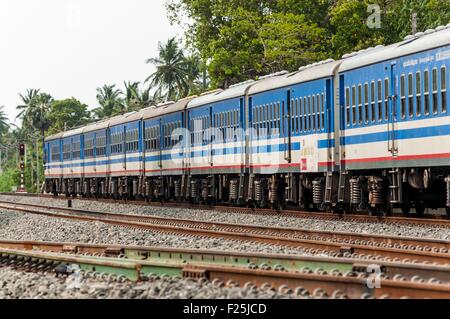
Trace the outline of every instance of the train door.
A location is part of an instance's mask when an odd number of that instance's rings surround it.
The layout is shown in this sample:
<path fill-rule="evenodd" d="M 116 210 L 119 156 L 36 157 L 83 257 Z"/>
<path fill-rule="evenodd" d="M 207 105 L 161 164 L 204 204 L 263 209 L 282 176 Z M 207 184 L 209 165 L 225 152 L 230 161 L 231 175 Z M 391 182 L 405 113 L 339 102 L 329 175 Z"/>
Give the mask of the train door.
<path fill-rule="evenodd" d="M 388 149 L 390 153 L 391 153 L 393 157 L 397 157 L 399 151 L 398 146 L 398 142 L 396 134 L 397 126 L 397 115 L 398 111 L 397 110 L 399 106 L 398 103 L 397 87 L 396 72 L 395 74 L 396 68 L 396 62 L 392 62 L 390 68 L 390 76 L 389 74 L 390 85 L 385 88 L 390 90 L 389 100 L 388 107 L 389 111 L 388 118 Z"/>
<path fill-rule="evenodd" d="M 284 159 L 289 165 L 292 161 L 292 131 L 291 108 L 291 89 L 287 89 L 286 100 L 282 102 L 283 118 L 284 118 L 283 123 L 283 130 L 284 150 Z"/>

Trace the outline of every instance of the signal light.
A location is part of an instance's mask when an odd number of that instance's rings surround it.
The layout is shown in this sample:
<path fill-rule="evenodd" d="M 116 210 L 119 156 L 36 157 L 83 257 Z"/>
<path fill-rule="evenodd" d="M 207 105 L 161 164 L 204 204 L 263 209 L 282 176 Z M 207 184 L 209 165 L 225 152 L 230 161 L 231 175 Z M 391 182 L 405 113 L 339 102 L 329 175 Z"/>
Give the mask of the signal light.
<path fill-rule="evenodd" d="M 25 144 L 20 144 L 19 147 L 19 155 L 21 156 L 25 156 Z"/>
<path fill-rule="evenodd" d="M 25 169 L 25 164 L 24 163 L 20 163 L 20 169 L 23 170 Z"/>

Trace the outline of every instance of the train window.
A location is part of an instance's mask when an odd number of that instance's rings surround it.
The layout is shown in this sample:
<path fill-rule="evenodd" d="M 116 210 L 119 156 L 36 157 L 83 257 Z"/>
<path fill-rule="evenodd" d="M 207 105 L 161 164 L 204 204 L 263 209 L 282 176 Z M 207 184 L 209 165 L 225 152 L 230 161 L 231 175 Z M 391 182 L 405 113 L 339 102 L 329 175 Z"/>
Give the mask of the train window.
<path fill-rule="evenodd" d="M 371 108 L 371 120 L 373 123 L 376 119 L 376 108 L 375 91 L 375 82 L 371 82 L 370 98 Z"/>
<path fill-rule="evenodd" d="M 411 119 L 414 115 L 414 94 L 413 85 L 414 87 L 413 74 L 411 73 L 409 74 L 408 75 L 408 104 L 409 116 Z"/>
<path fill-rule="evenodd" d="M 430 113 L 430 95 L 429 76 L 429 72 L 430 71 L 426 70 L 424 72 L 424 113 L 425 115 L 429 115 Z"/>
<path fill-rule="evenodd" d="M 271 119 L 269 115 L 269 105 L 267 105 L 265 106 L 266 122 L 266 135 L 267 137 L 270 133 L 270 123 Z"/>
<path fill-rule="evenodd" d="M 378 121 L 382 121 L 383 117 L 382 104 L 383 106 L 382 97 L 382 81 L 380 80 L 379 79 L 377 83 L 377 87 L 378 107 Z"/>
<path fill-rule="evenodd" d="M 350 124 L 350 88 L 346 88 L 345 92 L 346 108 L 346 123 L 348 127 Z"/>
<path fill-rule="evenodd" d="M 446 67 L 441 67 L 441 97 L 442 109 L 442 113 L 447 113 L 447 98 L 446 79 Z"/>
<path fill-rule="evenodd" d="M 421 73 L 420 71 L 416 73 L 416 116 L 420 116 L 422 113 L 422 98 L 421 94 L 422 92 L 422 88 Z"/>
<path fill-rule="evenodd" d="M 316 130 L 317 120 L 316 113 L 317 115 L 317 107 L 315 101 L 315 96 L 313 95 L 311 99 L 312 107 L 312 131 L 314 131 Z"/>
<path fill-rule="evenodd" d="M 305 97 L 303 97 L 303 131 L 306 132 L 309 130 L 308 110 L 308 100 L 305 95 Z"/>
<path fill-rule="evenodd" d="M 365 123 L 367 124 L 369 121 L 369 87 L 368 83 L 365 83 L 364 86 L 364 113 Z"/>
<path fill-rule="evenodd" d="M 275 104 L 275 105 L 277 109 L 277 123 L 278 133 L 276 134 L 281 134 L 281 113 L 280 102 L 276 103 Z"/>
<path fill-rule="evenodd" d="M 362 85 L 358 85 L 358 123 L 361 124 L 362 124 L 363 119 L 362 110 Z"/>
<path fill-rule="evenodd" d="M 406 116 L 406 90 L 405 75 L 403 75 L 402 74 L 400 83 L 401 83 L 400 89 L 401 95 L 401 117 L 403 120 Z"/>
<path fill-rule="evenodd" d="M 385 120 L 389 120 L 389 100 L 390 90 L 389 86 L 390 82 L 389 79 L 386 78 L 384 82 L 385 101 L 384 103 L 385 111 L 384 109 L 385 115 Z"/>
<path fill-rule="evenodd" d="M 300 134 L 303 130 L 303 119 L 302 102 L 302 98 L 298 98 L 300 99 L 297 99 L 298 111 L 298 120 L 297 118 L 298 124 L 298 131 Z"/>
<path fill-rule="evenodd" d="M 354 126 L 356 123 L 356 88 L 354 85 L 352 88 L 352 122 Z"/>
<path fill-rule="evenodd" d="M 321 104 L 322 106 L 321 110 L 322 110 L 321 116 L 322 120 L 322 129 L 326 128 L 325 127 L 325 107 L 326 109 L 325 104 L 325 95 L 326 94 L 322 93 L 321 98 Z"/>
<path fill-rule="evenodd" d="M 432 102 L 433 114 L 437 114 L 438 112 L 439 107 L 438 100 L 438 69 L 436 68 L 435 67 L 432 71 Z"/>
<path fill-rule="evenodd" d="M 295 99 L 291 99 L 290 104 L 291 116 L 289 121 L 290 121 L 291 130 L 294 134 L 296 131 L 296 112 Z"/>
<path fill-rule="evenodd" d="M 311 96 L 309 96 L 307 101 L 308 105 L 308 131 L 312 131 L 313 127 L 312 129 L 312 111 Z"/>
<path fill-rule="evenodd" d="M 317 129 L 319 132 L 322 128 L 322 122 L 321 118 L 322 110 L 320 95 L 319 93 L 317 96 L 316 94 L 316 99 L 317 117 Z"/>

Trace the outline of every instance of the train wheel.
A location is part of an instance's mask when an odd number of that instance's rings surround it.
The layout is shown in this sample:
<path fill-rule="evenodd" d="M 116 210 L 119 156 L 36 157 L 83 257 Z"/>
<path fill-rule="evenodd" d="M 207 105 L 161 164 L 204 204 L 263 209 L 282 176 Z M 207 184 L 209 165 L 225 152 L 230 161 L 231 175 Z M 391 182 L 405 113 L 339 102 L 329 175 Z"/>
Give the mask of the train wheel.
<path fill-rule="evenodd" d="M 404 203 L 403 205 L 402 203 L 401 209 L 403 214 L 406 215 L 410 215 L 411 211 L 411 205 L 408 203 Z"/>
<path fill-rule="evenodd" d="M 418 203 L 417 202 L 415 206 L 416 214 L 420 216 L 424 215 L 426 209 L 426 205 L 422 202 Z"/>

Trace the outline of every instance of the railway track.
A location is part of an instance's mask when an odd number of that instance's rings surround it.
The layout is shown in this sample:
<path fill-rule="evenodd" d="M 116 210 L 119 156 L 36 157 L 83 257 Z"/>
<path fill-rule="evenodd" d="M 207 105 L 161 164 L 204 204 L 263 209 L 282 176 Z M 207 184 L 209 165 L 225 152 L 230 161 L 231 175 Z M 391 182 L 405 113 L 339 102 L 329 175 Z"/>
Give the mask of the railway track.
<path fill-rule="evenodd" d="M 302 248 L 306 253 L 317 254 L 322 253 L 333 256 L 348 257 L 371 260 L 415 262 L 445 265 L 450 264 L 450 241 L 389 236 L 321 231 L 287 228 L 280 228 L 246 225 L 241 225 L 148 216 L 129 215 L 89 211 L 70 208 L 61 208 L 44 205 L 22 204 L 7 202 L 0 202 L 0 208 L 24 213 L 76 220 L 98 222 L 114 225 L 193 236 L 222 238 L 255 242 Z"/>
<path fill-rule="evenodd" d="M 139 200 L 129 200 L 131 201 L 99 198 L 89 198 L 77 197 L 73 198 L 63 197 L 57 197 L 45 194 L 27 194 L 5 193 L 1 195 L 24 197 L 31 197 L 51 199 L 66 201 L 73 199 L 83 201 L 95 201 L 107 203 L 112 203 L 127 204 L 139 206 L 178 208 L 197 210 L 203 210 L 220 211 L 228 213 L 244 214 L 260 216 L 272 216 L 298 218 L 305 218 L 314 220 L 337 221 L 341 221 L 365 223 L 382 223 L 392 225 L 411 225 L 443 227 L 450 228 L 450 218 L 442 215 L 416 216 L 404 216 L 400 214 L 396 214 L 392 216 L 371 216 L 363 213 L 343 214 L 336 214 L 311 211 L 305 211 L 290 209 L 280 211 L 276 211 L 269 209 L 242 207 L 237 207 L 222 205 L 211 206 L 209 205 L 192 205 L 187 203 L 165 202 L 167 203 L 154 202 L 150 202 Z"/>
<path fill-rule="evenodd" d="M 369 263 L 355 265 L 352 260 L 315 258 L 311 257 L 276 256 L 259 254 L 245 255 L 232 253 L 144 247 L 129 247 L 57 243 L 1 241 L 0 246 L 0 265 L 38 272 L 58 269 L 59 273 L 69 274 L 72 269 L 80 269 L 89 275 L 96 275 L 100 277 L 111 276 L 120 280 L 145 280 L 150 276 L 176 276 L 207 280 L 216 285 L 255 287 L 266 289 L 277 289 L 281 292 L 316 297 L 349 298 L 450 298 L 449 274 L 450 268 L 430 265 L 424 266 L 401 263 L 386 263 L 382 268 L 382 274 L 378 277 L 372 277 L 364 268 L 370 266 Z M 253 262 L 264 262 L 259 267 L 255 267 Z M 377 280 L 377 288 L 369 284 Z M 422 273 L 422 278 L 411 273 Z"/>

